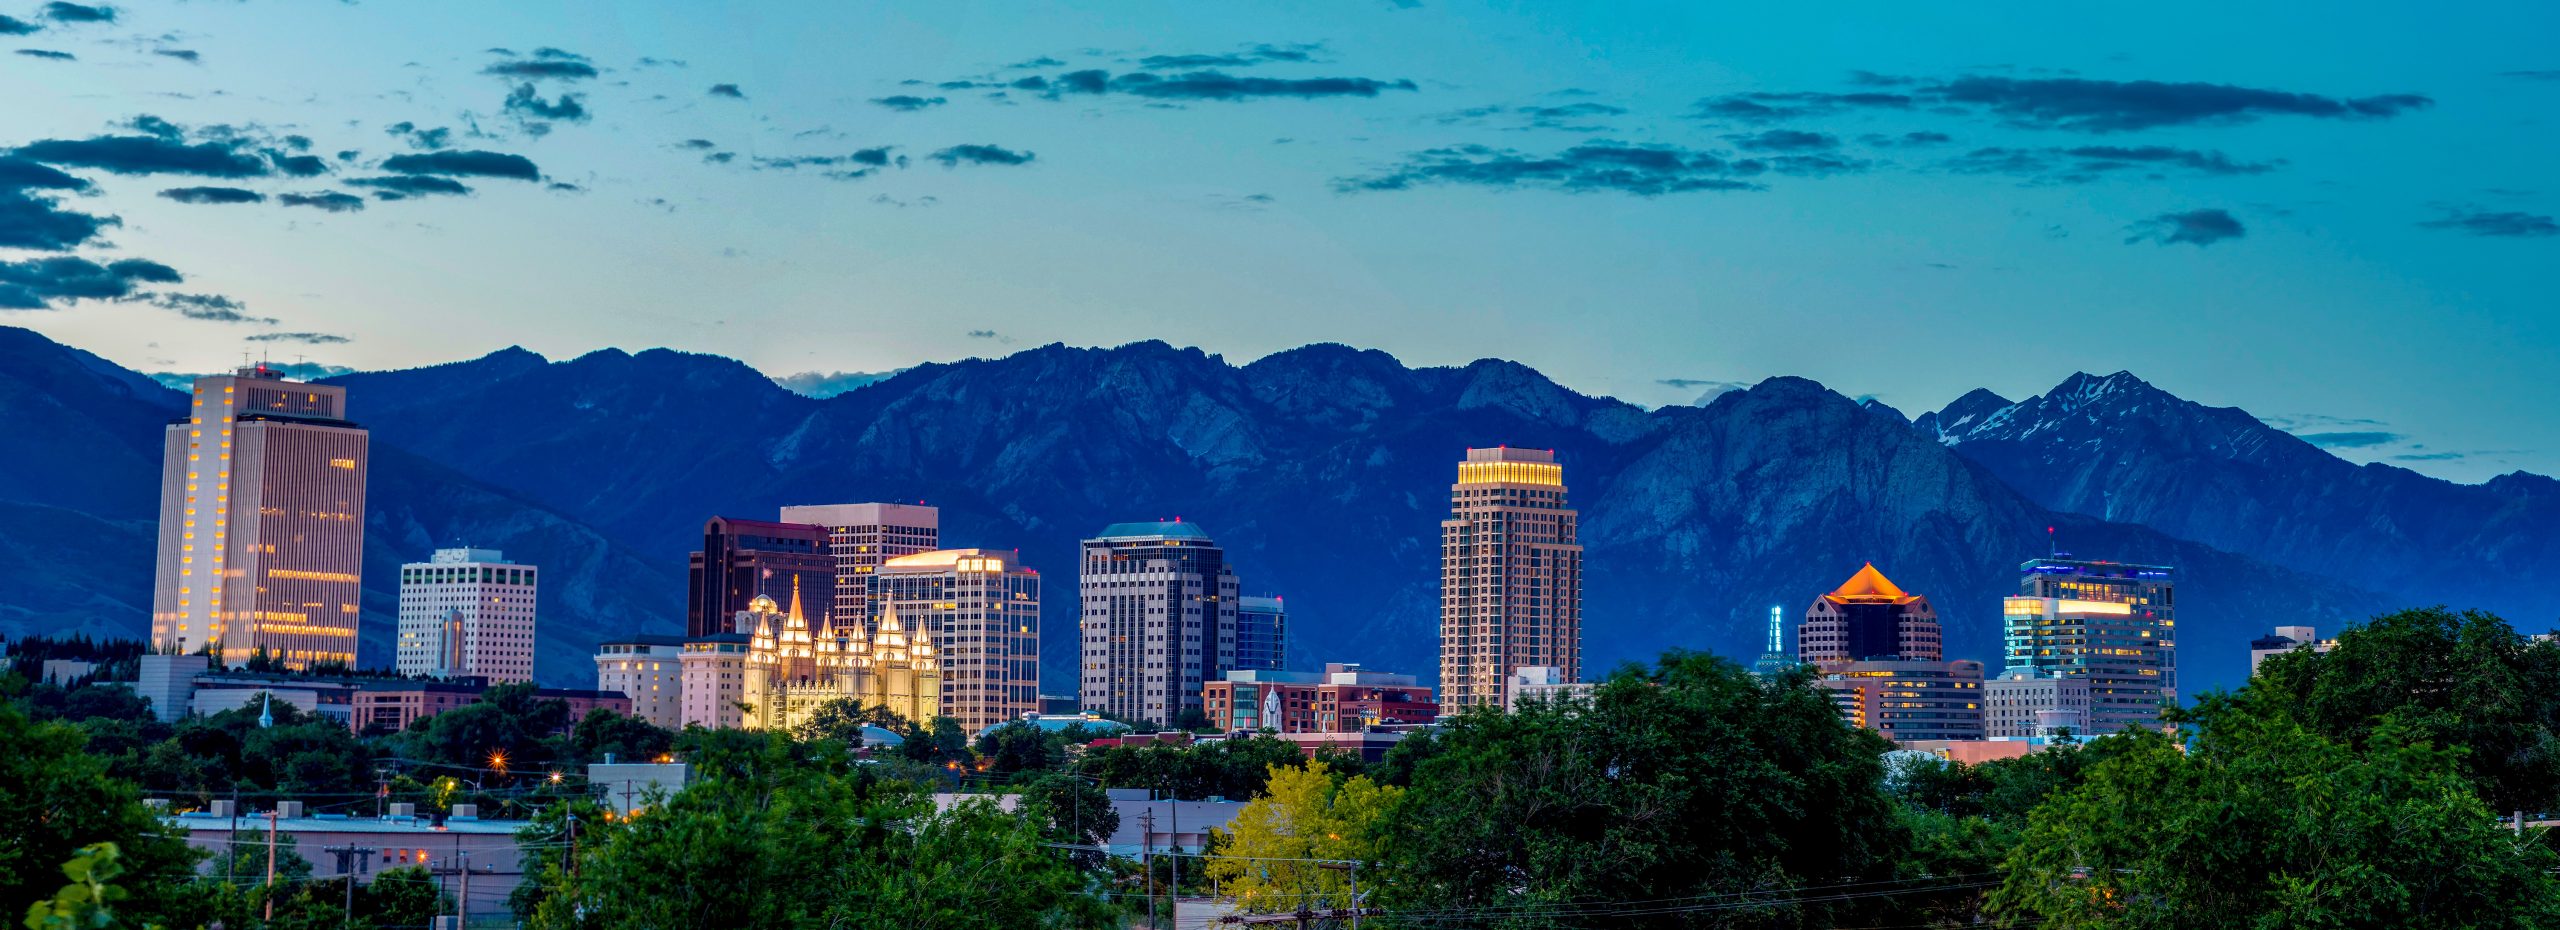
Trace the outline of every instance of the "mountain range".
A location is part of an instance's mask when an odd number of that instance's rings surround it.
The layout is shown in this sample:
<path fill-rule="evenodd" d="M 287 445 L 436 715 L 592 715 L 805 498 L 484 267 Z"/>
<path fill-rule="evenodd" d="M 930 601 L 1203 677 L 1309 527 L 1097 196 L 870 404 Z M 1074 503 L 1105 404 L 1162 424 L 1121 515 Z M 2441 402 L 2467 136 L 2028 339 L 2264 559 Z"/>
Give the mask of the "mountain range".
<path fill-rule="evenodd" d="M 1513 361 L 1414 369 L 1381 352 L 1315 344 L 1241 364 L 1151 341 L 1106 349 L 1049 345 L 1000 358 L 920 365 L 824 399 L 801 395 L 735 360 L 665 350 L 596 352 L 557 362 L 516 347 L 451 365 L 335 376 L 374 443 L 363 622 L 368 661 L 386 662 L 398 564 L 461 542 L 544 566 L 538 677 L 557 685 L 592 682 L 591 647 L 605 636 L 681 629 L 685 559 L 712 514 L 767 518 L 782 504 L 923 500 L 942 509 L 944 544 L 1016 550 L 1045 574 L 1043 666 L 1049 692 L 1073 690 L 1076 540 L 1112 522 L 1179 517 L 1207 528 L 1228 549 L 1248 591 L 1287 597 L 1293 665 L 1353 661 L 1435 677 L 1438 525 L 1464 448 L 1505 444 L 1557 450 L 1586 545 L 1585 656 L 1594 673 L 1677 646 L 1756 656 L 1771 605 L 1793 616 L 1869 561 L 1940 609 L 1950 654 L 1999 664 L 1999 597 L 2015 590 L 2017 564 L 2059 545 L 2083 557 L 2171 564 L 2180 569 L 2181 673 L 2188 688 L 2235 684 L 2246 672 L 2246 642 L 2276 623 L 2337 626 L 2400 605 L 2443 602 L 2488 608 L 2539 629 L 2560 604 L 2531 582 L 2559 566 L 2552 480 L 2525 474 L 2462 486 L 2386 466 L 2349 464 L 2236 410 L 2193 405 L 2125 374 L 2082 376 L 2020 403 L 1978 391 L 1915 420 L 1798 378 L 1774 378 L 1697 405 L 1648 409 L 1574 392 Z M 161 427 L 183 398 L 146 377 L 24 330 L 0 328 L 0 425 L 17 445 L 0 470 L 0 630 L 140 634 L 146 627 Z"/>

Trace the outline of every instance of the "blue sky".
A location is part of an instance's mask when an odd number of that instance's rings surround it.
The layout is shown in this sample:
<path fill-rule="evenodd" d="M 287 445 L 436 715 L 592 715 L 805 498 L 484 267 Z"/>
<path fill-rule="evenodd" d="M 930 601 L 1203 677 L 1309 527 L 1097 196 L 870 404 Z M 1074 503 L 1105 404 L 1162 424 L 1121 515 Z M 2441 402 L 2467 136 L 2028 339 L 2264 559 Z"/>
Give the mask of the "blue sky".
<path fill-rule="evenodd" d="M 1346 3 L 1320 5 L 1084 4 L 318 3 L 53 4 L 1 0 L 0 111 L 1 322 L 26 326 L 144 370 L 211 370 L 251 352 L 369 368 L 435 363 L 518 343 L 553 356 L 660 345 L 734 356 L 771 373 L 870 371 L 1041 345 L 1162 339 L 1246 359 L 1317 340 L 1383 348 L 1416 365 L 1513 357 L 1580 389 L 1649 404 L 1686 402 L 1722 383 L 1793 373 L 1918 413 L 1977 386 L 2024 398 L 2076 370 L 2130 370 L 2185 397 L 2272 417 L 2347 454 L 2468 481 L 2515 469 L 2560 473 L 2552 368 L 2560 359 L 2560 188 L 2560 13 L 2548 4 L 2126 5 L 1829 5 Z"/>

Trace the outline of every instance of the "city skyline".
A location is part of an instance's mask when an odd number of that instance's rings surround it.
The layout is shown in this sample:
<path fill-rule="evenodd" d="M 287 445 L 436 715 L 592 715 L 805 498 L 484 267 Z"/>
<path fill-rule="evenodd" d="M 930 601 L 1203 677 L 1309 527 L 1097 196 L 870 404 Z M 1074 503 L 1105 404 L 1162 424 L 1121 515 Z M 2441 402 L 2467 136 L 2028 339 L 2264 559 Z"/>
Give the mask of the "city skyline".
<path fill-rule="evenodd" d="M 2554 152 L 2548 6 L 2497 3 L 2413 19 L 2380 6 L 2304 28 L 2284 12 L 2184 6 L 2017 17 L 1915 10 L 1710 12 L 1671 5 L 1530 11 L 1454 3 L 1373 4 L 1315 17 L 1282 10 L 1060 7 L 1007 15 L 793 6 L 734 13 L 643 4 L 591 19 L 508 5 L 124 6 L 98 21 L 33 19 L 0 56 L 0 91 L 21 104 L 0 134 L 10 161 L 2 320 L 75 342 L 144 371 L 218 371 L 245 348 L 369 371 L 465 358 L 518 342 L 554 356 L 661 345 L 739 357 L 778 377 L 870 372 L 1057 341 L 1107 345 L 1157 337 L 1245 359 L 1319 340 L 1377 347 L 1424 365 L 1514 357 L 1584 391 L 1658 406 L 1789 373 L 1915 411 L 1979 386 L 2017 397 L 2075 371 L 2131 370 L 2210 404 L 2247 407 L 2340 454 L 2473 482 L 2512 469 L 2560 472 L 2560 421 L 2528 403 L 2560 336 L 2533 274 L 2560 241 L 2540 170 Z M 2009 350 L 1996 370 L 1899 362 Z M 2076 339 L 2089 325 L 2186 339 Z"/>

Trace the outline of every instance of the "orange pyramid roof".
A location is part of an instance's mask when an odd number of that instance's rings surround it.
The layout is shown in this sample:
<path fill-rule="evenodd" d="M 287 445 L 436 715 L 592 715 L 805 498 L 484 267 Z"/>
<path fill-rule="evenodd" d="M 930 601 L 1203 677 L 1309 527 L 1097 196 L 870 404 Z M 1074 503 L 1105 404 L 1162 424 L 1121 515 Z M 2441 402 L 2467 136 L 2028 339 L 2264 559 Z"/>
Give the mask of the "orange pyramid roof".
<path fill-rule="evenodd" d="M 1840 603 L 1906 603 L 1917 598 L 1902 590 L 1887 578 L 1871 562 L 1866 564 L 1845 583 L 1825 597 Z"/>

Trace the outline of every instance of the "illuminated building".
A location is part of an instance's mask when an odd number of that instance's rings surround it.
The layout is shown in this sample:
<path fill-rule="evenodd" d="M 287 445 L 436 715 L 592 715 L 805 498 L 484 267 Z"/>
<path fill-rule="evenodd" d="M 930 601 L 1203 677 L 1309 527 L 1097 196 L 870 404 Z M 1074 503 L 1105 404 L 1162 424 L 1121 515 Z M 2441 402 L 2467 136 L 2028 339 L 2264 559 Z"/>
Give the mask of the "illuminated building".
<path fill-rule="evenodd" d="M 686 637 L 679 658 L 681 680 L 680 725 L 711 729 L 740 729 L 745 719 L 743 708 L 746 674 L 752 636 L 744 633 L 718 633 Z"/>
<path fill-rule="evenodd" d="M 805 616 L 799 590 L 793 590 L 788 608 L 780 611 L 769 597 L 757 597 L 734 625 L 752 629 L 740 700 L 744 705 L 742 726 L 748 729 L 795 729 L 809 721 L 819 707 L 836 700 L 850 700 L 863 708 L 881 707 L 911 722 L 929 723 L 939 713 L 940 681 L 932 638 L 924 629 L 910 630 L 900 621 L 895 603 L 884 603 L 874 624 L 821 622 L 814 630 Z"/>
<path fill-rule="evenodd" d="M 778 515 L 781 523 L 819 527 L 824 533 L 824 550 L 834 564 L 833 602 L 816 605 L 837 624 L 869 623 L 873 615 L 868 603 L 869 578 L 886 559 L 939 549 L 939 509 L 921 504 L 857 503 L 853 504 L 784 506 Z"/>
<path fill-rule="evenodd" d="M 1925 597 L 1904 592 L 1869 562 L 1833 592 L 1819 596 L 1806 611 L 1798 632 L 1797 659 L 1820 666 L 1839 662 L 1873 660 L 1942 661 L 1941 629 L 1935 611 Z"/>
<path fill-rule="evenodd" d="M 1021 565 L 1015 553 L 975 549 L 946 549 L 891 558 L 871 576 L 870 603 L 877 617 L 894 612 L 906 629 L 930 635 L 940 673 L 939 715 L 955 718 L 968 733 L 1038 711 L 1038 670 L 1040 575 Z"/>
<path fill-rule="evenodd" d="M 1845 721 L 1874 731 L 1896 742 L 1911 740 L 1978 740 L 1984 738 L 1983 664 L 1972 660 L 1946 661 L 1883 659 L 1824 662 L 1814 685 L 1830 692 Z"/>
<path fill-rule="evenodd" d="M 1453 709 L 1506 704 L 1505 685 L 1513 669 L 1531 665 L 1557 668 L 1567 682 L 1580 680 L 1582 547 L 1577 543 L 1577 512 L 1567 507 L 1561 468 L 1551 451 L 1503 448 L 1469 449 L 1453 486 L 1451 517 L 1442 522 L 1440 673 L 1442 704 Z"/>
<path fill-rule="evenodd" d="M 2156 656 L 2156 674 L 2143 676 L 2158 682 L 2160 707 L 2173 705 L 2177 697 L 2175 599 L 2175 568 L 2165 566 L 2056 558 L 2030 560 L 2021 566 L 2020 594 L 2024 596 L 2122 604 L 2130 608 L 2132 617 L 2145 631 L 2142 646 Z"/>
<path fill-rule="evenodd" d="M 1238 599 L 1234 669 L 1261 669 L 1278 670 L 1286 667 L 1286 616 L 1283 601 L 1280 597 L 1243 596 Z"/>
<path fill-rule="evenodd" d="M 2012 668 L 1985 684 L 1985 737 L 1992 739 L 2037 739 L 2054 737 L 2066 730 L 2077 737 L 2090 734 L 2089 714 L 2091 687 L 2088 678 L 2056 676 L 2030 668 Z"/>
<path fill-rule="evenodd" d="M 262 651 L 296 671 L 327 662 L 352 666 L 356 661 L 369 433 L 344 417 L 344 388 L 288 381 L 263 365 L 195 380 L 188 415 L 166 426 L 152 634 L 155 649 L 179 654 L 212 650 L 225 665 L 242 665 Z"/>
<path fill-rule="evenodd" d="M 2327 653 L 2336 647 L 2337 639 L 2318 639 L 2315 627 L 2300 625 L 2276 626 L 2269 635 L 2252 641 L 2250 645 L 2250 668 L 2253 678 L 2266 658 L 2308 648 L 2316 653 Z"/>
<path fill-rule="evenodd" d="M 497 683 L 532 681 L 538 573 L 536 567 L 506 562 L 499 550 L 444 549 L 433 551 L 429 561 L 402 565 L 395 666 L 401 674 L 446 678 L 476 676 Z"/>
<path fill-rule="evenodd" d="M 1080 586 L 1081 696 L 1085 709 L 1161 726 L 1173 725 L 1187 711 L 1200 711 L 1202 687 L 1235 666 L 1239 600 L 1237 575 L 1214 540 L 1197 525 L 1177 521 L 1112 524 L 1082 543 Z"/>
<path fill-rule="evenodd" d="M 682 654 L 685 643 L 681 637 L 640 635 L 601 642 L 594 657 L 597 670 L 597 691 L 622 693 L 632 700 L 632 715 L 672 730 L 683 727 L 682 686 Z"/>
<path fill-rule="evenodd" d="M 791 589 L 796 584 L 813 593 L 824 592 L 819 602 L 823 611 L 834 605 L 837 570 L 827 529 L 814 525 L 715 517 L 705 523 L 704 548 L 690 555 L 686 636 L 734 632 L 727 625 L 757 597 Z"/>
<path fill-rule="evenodd" d="M 2088 691 L 2088 733 L 2101 736 L 2132 727 L 2156 727 L 2169 696 L 2163 664 L 2167 659 L 2164 627 L 2156 620 L 2140 615 L 2132 604 L 2048 597 L 2016 596 L 2003 600 L 2007 673 L 2030 671 L 2041 677 L 2085 680 Z"/>
<path fill-rule="evenodd" d="M 1228 671 L 1222 680 L 1206 683 L 1202 690 L 1202 705 L 1211 725 L 1225 732 L 1256 732 L 1267 729 L 1280 734 L 1358 732 L 1374 725 L 1427 724 L 1438 718 L 1439 705 L 1432 700 L 1432 690 L 1409 675 L 1369 671 L 1354 663 L 1329 663 L 1323 673 L 1241 670 Z"/>

